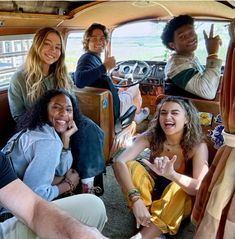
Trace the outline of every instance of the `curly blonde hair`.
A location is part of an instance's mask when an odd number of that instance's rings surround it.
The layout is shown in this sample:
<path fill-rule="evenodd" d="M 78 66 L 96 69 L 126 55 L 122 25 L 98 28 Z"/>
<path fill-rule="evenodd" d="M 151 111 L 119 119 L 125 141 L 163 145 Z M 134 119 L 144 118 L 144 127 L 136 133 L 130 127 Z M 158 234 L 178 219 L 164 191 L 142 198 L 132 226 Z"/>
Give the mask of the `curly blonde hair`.
<path fill-rule="evenodd" d="M 63 39 L 61 34 L 55 29 L 50 27 L 46 27 L 37 31 L 33 39 L 32 46 L 31 46 L 27 55 L 25 63 L 26 83 L 26 87 L 28 100 L 32 103 L 36 101 L 44 92 L 43 85 L 43 80 L 45 77 L 43 73 L 43 63 L 40 56 L 40 53 L 44 43 L 49 33 L 53 33 L 57 34 L 60 39 L 61 43 L 61 54 L 57 62 L 54 63 L 50 66 L 49 73 L 54 73 L 54 80 L 55 88 L 57 89 L 61 88 L 66 90 L 71 91 L 72 87 L 72 82 L 68 74 L 67 68 L 65 64 L 65 49 Z"/>

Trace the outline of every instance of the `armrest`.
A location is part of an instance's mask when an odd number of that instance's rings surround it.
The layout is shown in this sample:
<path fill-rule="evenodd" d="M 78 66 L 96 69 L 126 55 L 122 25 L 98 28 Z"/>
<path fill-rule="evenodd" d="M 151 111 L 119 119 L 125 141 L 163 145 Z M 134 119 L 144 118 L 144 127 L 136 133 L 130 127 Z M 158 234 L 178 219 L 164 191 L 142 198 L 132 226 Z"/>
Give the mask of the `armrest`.
<path fill-rule="evenodd" d="M 136 110 L 136 106 L 132 105 L 126 112 L 125 114 L 118 119 L 115 125 L 115 132 L 116 134 L 121 132 L 122 130 L 123 129 L 130 125 L 134 119 Z"/>

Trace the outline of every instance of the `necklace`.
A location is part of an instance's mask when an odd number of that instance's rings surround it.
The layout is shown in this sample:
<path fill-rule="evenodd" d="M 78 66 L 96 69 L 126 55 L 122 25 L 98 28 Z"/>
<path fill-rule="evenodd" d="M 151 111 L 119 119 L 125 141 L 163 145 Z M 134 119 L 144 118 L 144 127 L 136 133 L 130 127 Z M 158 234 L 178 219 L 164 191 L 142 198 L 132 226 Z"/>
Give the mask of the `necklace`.
<path fill-rule="evenodd" d="M 179 146 L 181 144 L 179 143 L 175 144 L 171 144 L 167 142 L 164 143 L 168 146 L 176 147 L 174 146 Z"/>
<path fill-rule="evenodd" d="M 164 143 L 165 147 L 168 152 L 171 151 L 178 149 L 180 147 L 180 143 L 175 144 L 171 144 L 166 141 Z"/>

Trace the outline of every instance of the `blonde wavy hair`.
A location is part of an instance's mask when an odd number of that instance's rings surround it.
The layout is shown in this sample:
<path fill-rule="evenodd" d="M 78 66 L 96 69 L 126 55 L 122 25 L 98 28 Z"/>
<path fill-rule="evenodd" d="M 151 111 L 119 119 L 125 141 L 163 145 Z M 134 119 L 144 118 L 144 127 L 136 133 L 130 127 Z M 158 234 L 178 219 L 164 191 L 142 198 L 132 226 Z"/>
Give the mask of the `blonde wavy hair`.
<path fill-rule="evenodd" d="M 64 42 L 61 34 L 55 28 L 46 27 L 37 31 L 33 39 L 32 45 L 30 48 L 26 58 L 25 65 L 24 69 L 26 74 L 26 85 L 27 97 L 30 102 L 34 102 L 44 93 L 43 84 L 43 80 L 45 77 L 43 73 L 43 63 L 40 56 L 41 50 L 47 37 L 49 33 L 53 33 L 57 34 L 60 39 L 61 43 L 61 54 L 57 62 L 51 64 L 49 70 L 49 74 L 54 73 L 54 83 L 56 89 L 63 89 L 67 90 L 71 92 L 72 88 L 72 81 L 68 74 L 67 68 L 65 64 L 65 51 Z"/>

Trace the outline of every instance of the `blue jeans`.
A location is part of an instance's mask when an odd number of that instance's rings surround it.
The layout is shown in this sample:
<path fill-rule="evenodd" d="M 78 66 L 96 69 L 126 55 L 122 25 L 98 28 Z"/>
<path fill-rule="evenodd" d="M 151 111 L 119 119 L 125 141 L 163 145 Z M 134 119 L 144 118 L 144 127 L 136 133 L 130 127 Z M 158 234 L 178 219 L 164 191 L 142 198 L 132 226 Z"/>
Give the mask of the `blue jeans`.
<path fill-rule="evenodd" d="M 76 122 L 78 129 L 78 131 L 72 136 L 71 141 L 71 149 L 73 157 L 74 163 L 73 161 L 73 166 L 78 172 L 81 179 L 95 176 L 105 172 L 105 162 L 103 152 L 103 146 L 104 134 L 101 128 L 86 116 L 82 116 L 81 120 L 78 122 Z"/>

